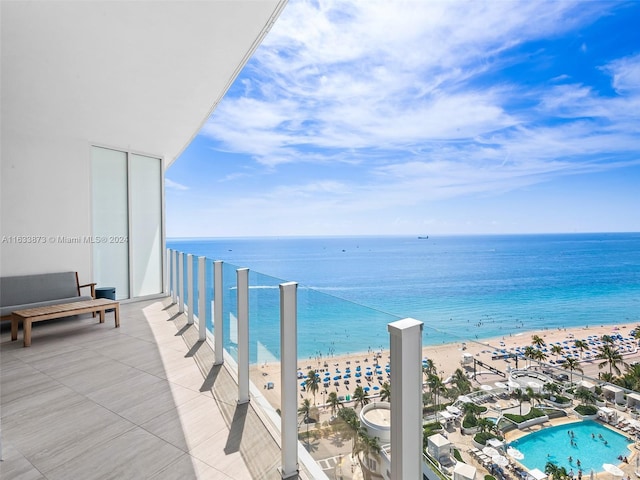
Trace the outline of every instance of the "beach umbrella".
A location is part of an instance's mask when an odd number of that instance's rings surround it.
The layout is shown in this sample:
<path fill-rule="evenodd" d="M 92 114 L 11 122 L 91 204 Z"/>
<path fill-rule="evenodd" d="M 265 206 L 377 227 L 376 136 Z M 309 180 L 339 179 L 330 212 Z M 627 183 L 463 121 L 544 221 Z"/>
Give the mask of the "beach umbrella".
<path fill-rule="evenodd" d="M 482 449 L 482 452 L 486 455 L 490 457 L 492 457 L 500 455 L 500 453 L 495 448 L 487 446 Z"/>
<path fill-rule="evenodd" d="M 524 454 L 520 451 L 512 447 L 508 447 L 506 453 L 512 458 L 516 460 L 520 460 L 524 459 Z"/>
<path fill-rule="evenodd" d="M 480 386 L 481 389 L 485 391 L 490 391 L 494 388 L 489 385 L 484 384 Z"/>
<path fill-rule="evenodd" d="M 366 386 L 362 389 L 366 392 L 367 392 L 371 389 L 367 386 Z"/>
<path fill-rule="evenodd" d="M 492 458 L 492 462 L 502 467 L 508 465 L 509 463 L 508 459 L 502 455 L 497 454 L 491 457 Z"/>
<path fill-rule="evenodd" d="M 361 377 L 361 373 L 360 372 L 356 372 L 355 375 L 356 379 L 357 378 Z"/>
<path fill-rule="evenodd" d="M 373 390 L 379 390 L 379 387 L 377 386 L 373 386 Z"/>
<path fill-rule="evenodd" d="M 343 378 L 346 379 L 350 378 L 352 376 L 348 373 L 344 375 Z"/>
<path fill-rule="evenodd" d="M 607 463 L 604 463 L 602 466 L 603 469 L 609 473 L 610 473 L 615 477 L 623 477 L 625 472 L 615 465 Z"/>
<path fill-rule="evenodd" d="M 341 376 L 337 375 L 333 377 L 333 379 L 334 381 L 342 379 L 341 378 Z"/>

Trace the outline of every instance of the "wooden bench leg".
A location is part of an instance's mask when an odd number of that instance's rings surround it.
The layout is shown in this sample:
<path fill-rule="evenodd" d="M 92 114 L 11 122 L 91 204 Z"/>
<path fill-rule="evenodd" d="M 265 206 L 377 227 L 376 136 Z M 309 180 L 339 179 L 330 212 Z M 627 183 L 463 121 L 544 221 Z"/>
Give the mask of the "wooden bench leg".
<path fill-rule="evenodd" d="M 103 309 L 99 310 L 99 316 L 100 320 L 99 321 L 100 323 L 104 323 L 105 319 L 105 308 L 101 308 Z"/>
<path fill-rule="evenodd" d="M 22 346 L 27 347 L 31 346 L 31 332 L 32 322 L 30 318 L 25 318 L 23 321 L 23 332 L 24 342 Z"/>
<path fill-rule="evenodd" d="M 16 316 L 12 315 L 11 320 L 11 341 L 13 341 L 17 340 L 19 323 L 19 318 Z"/>
<path fill-rule="evenodd" d="M 114 309 L 115 328 L 117 328 L 120 326 L 119 311 L 119 304 L 116 304 Z"/>

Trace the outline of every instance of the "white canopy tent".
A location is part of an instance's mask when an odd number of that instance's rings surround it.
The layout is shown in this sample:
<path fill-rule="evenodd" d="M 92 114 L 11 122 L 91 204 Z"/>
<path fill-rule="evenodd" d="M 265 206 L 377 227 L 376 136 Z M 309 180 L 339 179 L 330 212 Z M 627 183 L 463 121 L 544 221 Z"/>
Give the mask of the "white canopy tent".
<path fill-rule="evenodd" d="M 452 445 L 450 441 L 441 434 L 436 434 L 428 437 L 427 452 L 433 457 L 438 459 L 445 455 L 449 455 L 451 452 Z"/>
<path fill-rule="evenodd" d="M 546 474 L 540 470 L 536 468 L 534 468 L 528 472 L 529 478 L 533 479 L 534 480 L 543 480 L 547 478 Z"/>
<path fill-rule="evenodd" d="M 636 409 L 640 407 L 640 395 L 636 393 L 629 393 L 627 396 L 627 405 L 631 408 L 636 408 Z"/>
<path fill-rule="evenodd" d="M 616 404 L 623 403 L 624 397 L 624 392 L 621 388 L 611 385 L 607 385 L 603 387 L 603 391 L 606 398 L 610 400 L 613 398 L 613 400 Z"/>
<path fill-rule="evenodd" d="M 455 467 L 453 471 L 453 480 L 475 480 L 477 469 L 471 465 L 462 462 L 458 462 Z"/>

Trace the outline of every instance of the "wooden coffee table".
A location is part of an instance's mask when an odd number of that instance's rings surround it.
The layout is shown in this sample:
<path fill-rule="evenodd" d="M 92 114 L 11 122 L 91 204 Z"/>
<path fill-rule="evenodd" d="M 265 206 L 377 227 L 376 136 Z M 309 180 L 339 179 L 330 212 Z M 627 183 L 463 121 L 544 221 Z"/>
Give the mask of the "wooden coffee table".
<path fill-rule="evenodd" d="M 99 313 L 100 323 L 104 323 L 105 315 L 105 311 L 113 309 L 115 320 L 115 327 L 119 328 L 119 302 L 107 299 L 92 299 L 94 300 L 83 301 L 40 307 L 21 310 L 12 312 L 11 323 L 11 341 L 17 340 L 19 322 L 23 321 L 23 327 L 24 347 L 29 347 L 31 344 L 31 329 L 32 323 L 44 320 L 59 318 L 87 313 Z"/>

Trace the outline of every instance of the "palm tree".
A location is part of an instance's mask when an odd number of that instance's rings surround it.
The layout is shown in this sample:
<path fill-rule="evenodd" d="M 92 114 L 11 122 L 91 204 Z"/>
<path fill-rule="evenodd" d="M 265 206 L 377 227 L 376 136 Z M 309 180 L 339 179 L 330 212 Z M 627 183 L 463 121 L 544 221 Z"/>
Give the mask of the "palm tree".
<path fill-rule="evenodd" d="M 438 375 L 434 374 L 429 374 L 427 382 L 434 396 L 435 400 L 434 404 L 436 408 L 436 419 L 437 417 L 437 412 L 439 409 L 439 399 L 440 395 L 446 388 L 442 380 Z"/>
<path fill-rule="evenodd" d="M 367 395 L 362 386 L 358 385 L 354 391 L 352 398 L 352 399 L 357 407 L 358 404 L 361 408 L 365 405 L 369 403 L 369 399 Z"/>
<path fill-rule="evenodd" d="M 328 403 L 331 409 L 331 412 L 332 416 L 334 415 L 336 410 L 339 408 L 340 402 L 340 401 L 336 392 L 330 392 L 327 398 Z"/>
<path fill-rule="evenodd" d="M 462 369 L 458 368 L 454 372 L 452 376 L 452 380 L 461 395 L 464 395 L 471 392 L 471 382 Z"/>
<path fill-rule="evenodd" d="M 543 398 L 543 396 L 539 393 L 535 392 L 532 387 L 528 386 L 525 391 L 526 392 L 526 396 L 529 398 L 529 402 L 532 408 L 534 407 L 534 400 L 539 400 Z"/>
<path fill-rule="evenodd" d="M 480 406 L 472 402 L 467 402 L 462 404 L 462 410 L 466 417 L 468 415 L 477 416 L 482 410 Z"/>
<path fill-rule="evenodd" d="M 433 360 L 431 359 L 427 359 L 422 368 L 423 374 L 428 377 L 429 374 L 435 374 L 437 373 L 437 369 L 435 364 Z"/>
<path fill-rule="evenodd" d="M 598 364 L 598 368 L 601 369 L 608 364 L 609 366 L 609 373 L 612 377 L 614 370 L 618 376 L 621 372 L 619 365 L 625 366 L 626 368 L 627 364 L 623 360 L 621 353 L 611 344 L 605 344 L 599 348 L 599 352 L 595 358 L 604 361 Z"/>
<path fill-rule="evenodd" d="M 584 350 L 588 350 L 589 346 L 587 342 L 583 340 L 575 340 L 574 345 L 574 346 L 580 350 L 580 356 L 582 359 Z"/>
<path fill-rule="evenodd" d="M 606 334 L 601 337 L 601 341 L 607 345 L 614 345 L 615 342 L 613 338 L 609 335 Z"/>
<path fill-rule="evenodd" d="M 540 363 L 540 362 L 544 362 L 545 359 L 546 361 L 547 356 L 548 355 L 541 350 L 537 349 L 533 351 L 533 355 L 532 358 Z"/>
<path fill-rule="evenodd" d="M 579 361 L 575 358 L 571 357 L 567 357 L 565 362 L 561 365 L 565 369 L 570 370 L 570 382 L 573 383 L 572 379 L 573 371 L 576 370 L 582 373 L 583 373 L 583 369 L 580 366 Z"/>
<path fill-rule="evenodd" d="M 614 375 L 612 373 L 606 372 L 599 372 L 598 377 L 601 380 L 605 382 L 612 383 L 613 383 L 614 379 Z"/>
<path fill-rule="evenodd" d="M 560 393 L 560 388 L 558 384 L 554 382 L 548 382 L 543 385 L 543 390 L 549 393 L 550 394 L 556 394 L 556 395 Z"/>
<path fill-rule="evenodd" d="M 320 381 L 320 377 L 316 374 L 315 370 L 310 370 L 305 381 L 306 389 L 312 392 L 314 399 L 314 406 L 316 402 L 316 394 L 319 388 Z"/>
<path fill-rule="evenodd" d="M 380 392 L 380 400 L 390 402 L 391 400 L 391 393 L 390 386 L 389 382 L 384 382 L 381 387 Z"/>
<path fill-rule="evenodd" d="M 526 394 L 520 388 L 516 388 L 512 393 L 512 395 L 519 403 L 519 414 L 522 415 L 522 404 L 526 397 Z"/>
<path fill-rule="evenodd" d="M 556 361 L 558 358 L 558 356 L 564 353 L 564 350 L 562 346 L 561 345 L 553 344 L 550 349 L 551 353 L 556 355 Z"/>
<path fill-rule="evenodd" d="M 560 467 L 555 464 L 551 462 L 547 462 L 545 466 L 544 472 L 553 480 L 565 480 L 568 476 L 567 472 L 565 467 Z"/>
<path fill-rule="evenodd" d="M 574 393 L 575 398 L 579 400 L 583 404 L 596 404 L 596 397 L 595 393 L 584 387 L 578 387 Z"/>
<path fill-rule="evenodd" d="M 533 359 L 535 350 L 533 346 L 526 346 L 524 349 L 524 355 L 525 359 L 529 359 L 529 367 L 531 364 L 531 359 Z"/>
<path fill-rule="evenodd" d="M 298 414 L 303 415 L 303 420 L 307 426 L 307 447 L 309 447 L 309 416 L 311 409 L 311 401 L 307 398 L 305 398 L 302 403 L 298 410 Z"/>
<path fill-rule="evenodd" d="M 533 335 L 532 338 L 532 345 L 540 349 L 541 347 L 546 345 L 545 341 L 539 336 L 537 335 Z"/>
<path fill-rule="evenodd" d="M 356 443 L 352 451 L 352 455 L 358 455 L 360 464 L 365 466 L 366 470 L 369 470 L 366 464 L 362 460 L 359 454 L 362 453 L 364 458 L 367 458 L 370 454 L 378 458 L 381 448 L 377 437 L 373 437 L 369 436 L 367 430 L 364 428 L 359 428 Z"/>
<path fill-rule="evenodd" d="M 636 391 L 640 390 L 640 363 L 634 363 L 626 366 L 626 372 L 622 377 L 618 378 L 616 384 L 625 388 Z"/>
<path fill-rule="evenodd" d="M 357 433 L 360 427 L 358 416 L 353 408 L 347 407 L 349 408 L 343 408 L 339 410 L 337 416 L 342 422 L 342 426 L 341 431 L 344 436 L 352 440 L 352 450 L 355 450 L 356 448 Z"/>
<path fill-rule="evenodd" d="M 483 433 L 489 431 L 493 429 L 495 425 L 492 421 L 487 418 L 482 417 L 478 419 L 477 424 L 477 425 L 479 432 Z"/>

